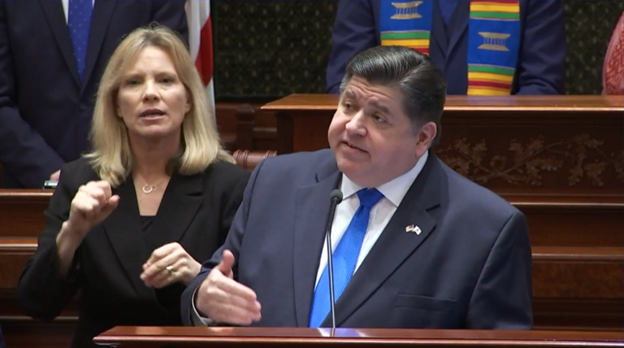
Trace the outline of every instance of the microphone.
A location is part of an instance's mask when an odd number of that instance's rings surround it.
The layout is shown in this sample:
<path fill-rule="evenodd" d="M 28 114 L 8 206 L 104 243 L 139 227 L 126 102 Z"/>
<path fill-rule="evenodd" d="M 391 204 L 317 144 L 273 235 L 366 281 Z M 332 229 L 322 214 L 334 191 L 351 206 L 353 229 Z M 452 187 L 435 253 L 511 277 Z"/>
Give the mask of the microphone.
<path fill-rule="evenodd" d="M 330 302 L 330 313 L 332 321 L 332 337 L 336 327 L 335 310 L 334 284 L 333 269 L 333 264 L 332 262 L 333 258 L 332 251 L 331 234 L 331 230 L 334 218 L 336 206 L 341 202 L 343 198 L 343 193 L 338 189 L 334 189 L 330 195 L 331 204 L 328 218 L 327 223 L 326 232 L 327 260 L 329 280 Z"/>

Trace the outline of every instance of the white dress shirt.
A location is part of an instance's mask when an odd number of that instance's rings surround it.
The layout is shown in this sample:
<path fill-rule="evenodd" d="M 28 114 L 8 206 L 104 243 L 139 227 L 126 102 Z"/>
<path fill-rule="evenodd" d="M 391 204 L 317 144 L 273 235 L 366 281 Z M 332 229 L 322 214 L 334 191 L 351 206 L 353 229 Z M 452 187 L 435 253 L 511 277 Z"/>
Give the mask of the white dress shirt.
<path fill-rule="evenodd" d="M 355 273 L 380 236 L 406 194 L 426 163 L 428 156 L 428 150 L 418 161 L 411 170 L 387 183 L 376 188 L 385 196 L 371 209 L 369 223 L 358 258 L 354 271 Z M 332 252 L 333 253 L 347 229 L 360 204 L 357 192 L 363 188 L 357 185 L 343 174 L 342 178 L 341 189 L 343 196 L 343 201 L 337 206 L 334 219 L 331 230 Z M 316 280 L 317 285 L 327 264 L 327 244 L 325 241 L 320 258 L 320 262 Z M 395 232 L 399 233 L 402 231 L 388 231 L 387 233 Z"/>
<path fill-rule="evenodd" d="M 65 16 L 66 22 L 67 24 L 68 20 L 68 4 L 69 0 L 62 0 L 62 4 Z M 94 8 L 94 4 L 95 0 L 92 0 L 92 5 Z"/>

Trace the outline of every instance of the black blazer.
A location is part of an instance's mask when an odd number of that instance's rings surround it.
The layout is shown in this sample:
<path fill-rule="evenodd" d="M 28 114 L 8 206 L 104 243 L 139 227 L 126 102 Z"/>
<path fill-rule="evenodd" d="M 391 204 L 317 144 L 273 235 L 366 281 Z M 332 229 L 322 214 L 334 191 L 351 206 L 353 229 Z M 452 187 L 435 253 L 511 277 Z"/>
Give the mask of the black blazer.
<path fill-rule="evenodd" d="M 71 41 L 61 0 L 17 1 L 0 0 L 0 161 L 2 165 L 1 186 L 18 188 L 41 187 L 46 180 L 65 163 L 78 159 L 89 146 L 88 138 L 98 85 L 109 58 L 124 36 L 136 28 L 157 22 L 178 32 L 187 40 L 188 28 L 184 5 L 186 1 L 95 0 L 88 45 L 84 81 L 79 80 Z"/>
<path fill-rule="evenodd" d="M 143 233 L 134 184 L 131 179 L 112 191 L 120 196 L 119 205 L 105 221 L 91 230 L 77 250 L 68 279 L 59 278 L 55 239 L 63 222 L 68 219 L 71 201 L 81 185 L 100 179 L 84 158 L 64 165 L 59 183 L 45 212 L 47 224 L 39 238 L 37 251 L 21 275 L 18 286 L 18 303 L 30 317 L 53 320 L 79 290 L 79 319 L 72 346 L 77 347 L 96 346 L 91 342 L 94 336 L 117 325 L 181 326 L 180 309 L 180 297 L 185 288 L 180 282 L 161 289 L 148 288 L 141 280 L 142 265 L 156 248 L 168 243 L 178 242 L 198 263 L 208 259 L 224 241 L 235 213 L 241 202 L 249 173 L 236 165 L 221 161 L 213 164 L 200 175 L 186 176 L 174 173 L 164 194 L 160 207 L 150 230 Z"/>

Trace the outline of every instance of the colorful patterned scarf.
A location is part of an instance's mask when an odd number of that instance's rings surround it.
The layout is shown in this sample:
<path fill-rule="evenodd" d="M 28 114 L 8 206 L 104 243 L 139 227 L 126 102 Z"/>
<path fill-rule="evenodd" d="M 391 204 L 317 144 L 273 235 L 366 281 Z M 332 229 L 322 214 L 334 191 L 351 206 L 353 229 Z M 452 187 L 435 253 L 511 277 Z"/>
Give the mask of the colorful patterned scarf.
<path fill-rule="evenodd" d="M 521 31 L 520 24 L 520 8 L 519 1 L 494 1 L 470 0 L 470 9 L 467 63 L 468 67 L 468 95 L 510 95 L 518 57 Z M 430 38 L 434 0 L 407 1 L 403 0 L 385 0 L 381 2 L 380 18 L 380 28 L 381 42 L 383 46 L 396 45 L 409 47 L 425 54 L 429 54 Z"/>

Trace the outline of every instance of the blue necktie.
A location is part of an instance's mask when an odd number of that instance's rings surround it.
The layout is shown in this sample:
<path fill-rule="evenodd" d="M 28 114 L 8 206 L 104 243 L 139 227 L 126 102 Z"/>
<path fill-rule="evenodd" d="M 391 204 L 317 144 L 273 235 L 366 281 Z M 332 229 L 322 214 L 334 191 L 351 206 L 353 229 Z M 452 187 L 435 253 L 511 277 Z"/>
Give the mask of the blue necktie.
<path fill-rule="evenodd" d="M 438 0 L 439 7 L 440 9 L 441 15 L 446 26 L 449 22 L 458 2 L 458 0 Z"/>
<path fill-rule="evenodd" d="M 371 208 L 384 196 L 378 190 L 374 189 L 363 189 L 357 192 L 360 204 L 349 225 L 333 254 L 334 288 L 335 301 L 337 301 L 347 285 L 354 271 L 369 222 Z M 310 328 L 318 328 L 330 311 L 329 277 L 328 267 L 325 267 L 315 291 L 311 313 L 310 322 Z"/>
<path fill-rule="evenodd" d="M 73 47 L 79 76 L 82 81 L 85 67 L 92 12 L 93 8 L 92 4 L 92 0 L 69 0 L 68 5 L 68 27 Z"/>

